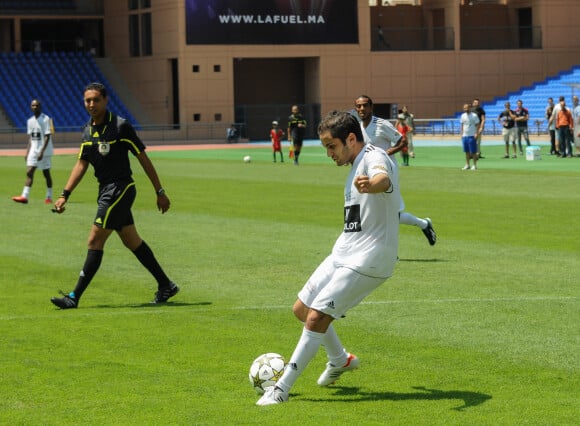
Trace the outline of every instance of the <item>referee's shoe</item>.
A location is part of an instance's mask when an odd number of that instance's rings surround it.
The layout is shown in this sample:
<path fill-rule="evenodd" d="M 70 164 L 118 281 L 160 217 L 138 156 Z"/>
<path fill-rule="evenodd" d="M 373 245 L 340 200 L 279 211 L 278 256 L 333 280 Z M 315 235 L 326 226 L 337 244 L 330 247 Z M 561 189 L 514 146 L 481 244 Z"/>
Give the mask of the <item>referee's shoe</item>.
<path fill-rule="evenodd" d="M 168 301 L 168 299 L 176 295 L 180 289 L 175 283 L 171 282 L 168 287 L 161 288 L 155 293 L 155 297 L 151 303 L 156 304 L 164 303 Z"/>

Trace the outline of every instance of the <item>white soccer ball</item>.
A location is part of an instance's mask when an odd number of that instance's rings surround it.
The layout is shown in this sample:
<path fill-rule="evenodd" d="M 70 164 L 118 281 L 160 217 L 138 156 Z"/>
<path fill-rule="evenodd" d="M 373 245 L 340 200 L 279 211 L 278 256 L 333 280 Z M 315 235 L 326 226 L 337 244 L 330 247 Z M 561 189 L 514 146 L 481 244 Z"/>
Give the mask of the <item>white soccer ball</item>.
<path fill-rule="evenodd" d="M 246 155 L 243 159 L 244 162 L 246 163 L 250 163 L 251 161 L 251 157 L 248 155 Z"/>
<path fill-rule="evenodd" d="M 264 394 L 266 388 L 269 387 L 274 386 L 281 377 L 284 372 L 286 365 L 284 357 L 277 353 L 265 353 L 256 358 L 251 365 L 249 373 L 249 379 L 252 386 L 258 394 Z"/>

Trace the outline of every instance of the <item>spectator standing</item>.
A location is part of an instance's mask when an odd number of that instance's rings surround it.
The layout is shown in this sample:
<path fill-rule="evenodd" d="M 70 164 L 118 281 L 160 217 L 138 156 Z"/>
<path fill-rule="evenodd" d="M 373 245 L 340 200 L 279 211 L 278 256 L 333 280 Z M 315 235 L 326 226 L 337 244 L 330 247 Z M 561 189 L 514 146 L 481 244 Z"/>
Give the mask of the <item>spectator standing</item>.
<path fill-rule="evenodd" d="M 561 108 L 561 102 L 566 100 L 564 96 L 560 96 L 559 98 L 559 102 L 553 106 L 552 114 L 549 120 L 549 126 L 552 125 L 555 129 L 556 127 L 557 116 Z M 555 133 L 556 139 L 556 143 L 555 141 L 556 147 L 557 155 L 561 155 L 559 135 L 558 131 L 556 129 Z"/>
<path fill-rule="evenodd" d="M 236 143 L 238 139 L 238 131 L 235 125 L 235 124 L 232 123 L 228 129 L 226 134 L 227 136 L 227 143 Z"/>
<path fill-rule="evenodd" d="M 522 100 L 517 100 L 517 108 L 514 112 L 514 116 L 513 118 L 516 124 L 516 133 L 518 146 L 520 155 L 523 155 L 523 150 L 521 142 L 522 136 L 524 137 L 527 146 L 530 146 L 529 134 L 528 130 L 529 112 L 527 108 L 523 107 L 523 103 Z"/>
<path fill-rule="evenodd" d="M 11 197 L 13 201 L 24 204 L 28 203 L 29 196 L 33 182 L 36 169 L 39 168 L 42 172 L 45 178 L 47 187 L 46 191 L 45 204 L 52 204 L 52 189 L 53 183 L 51 173 L 51 161 L 53 153 L 53 146 L 52 137 L 54 130 L 52 119 L 42 112 L 42 106 L 39 100 L 35 99 L 31 101 L 31 109 L 33 114 L 27 121 L 27 126 L 28 144 L 25 156 L 25 160 L 27 168 L 26 173 L 25 185 L 20 196 Z"/>
<path fill-rule="evenodd" d="M 479 127 L 479 132 L 476 140 L 477 146 L 477 151 L 478 159 L 485 159 L 481 152 L 481 142 L 486 120 L 486 115 L 485 111 L 481 105 L 480 100 L 477 98 L 473 100 L 473 110 L 477 115 L 480 121 Z"/>
<path fill-rule="evenodd" d="M 572 144 L 574 121 L 570 109 L 566 107 L 565 100 L 559 101 L 560 107 L 557 113 L 555 126 L 559 136 L 559 151 L 562 158 L 568 157 L 572 157 Z"/>
<path fill-rule="evenodd" d="M 477 114 L 470 109 L 470 104 L 466 103 L 463 107 L 463 112 L 460 118 L 460 129 L 462 137 L 462 144 L 465 155 L 466 163 L 462 170 L 471 170 L 473 171 L 477 170 L 477 161 L 478 157 L 477 152 L 477 137 L 479 133 L 480 123 Z M 473 161 L 472 165 L 469 164 Z"/>
<path fill-rule="evenodd" d="M 511 141 L 513 149 L 513 153 L 512 158 L 517 158 L 517 154 L 515 138 L 515 123 L 512 117 L 514 113 L 511 109 L 510 102 L 506 102 L 504 111 L 499 114 L 498 121 L 500 121 L 502 125 L 502 135 L 504 140 L 505 146 L 505 153 L 504 158 L 510 158 L 509 153 L 509 146 Z"/>
<path fill-rule="evenodd" d="M 552 114 L 554 109 L 554 105 L 553 98 L 549 97 L 548 100 L 548 104 L 546 108 L 545 114 L 548 124 L 548 130 L 550 141 L 550 155 L 557 155 L 558 151 L 556 143 L 556 136 L 555 123 L 551 119 Z"/>
<path fill-rule="evenodd" d="M 272 121 L 272 127 L 270 131 L 270 138 L 272 143 L 273 155 L 273 162 L 276 163 L 276 155 L 277 151 L 280 155 L 281 162 L 284 162 L 282 149 L 281 144 L 281 139 L 285 133 L 278 127 L 278 121 Z"/>
<path fill-rule="evenodd" d="M 293 105 L 291 109 L 291 114 L 288 118 L 288 124 L 287 128 L 288 140 L 292 142 L 294 154 L 294 164 L 297 165 L 299 164 L 299 158 L 301 151 L 305 134 L 307 123 L 300 112 L 298 105 Z"/>
<path fill-rule="evenodd" d="M 413 137 L 415 133 L 415 129 L 414 116 L 413 114 L 409 112 L 407 105 L 402 106 L 402 111 L 405 116 L 405 122 L 408 127 L 408 131 L 406 135 L 407 139 L 407 147 L 410 158 L 415 158 L 414 148 L 413 141 Z"/>
<path fill-rule="evenodd" d="M 573 96 L 573 107 L 572 111 L 573 123 L 573 138 L 575 149 L 575 156 L 580 158 L 580 102 L 578 96 Z"/>

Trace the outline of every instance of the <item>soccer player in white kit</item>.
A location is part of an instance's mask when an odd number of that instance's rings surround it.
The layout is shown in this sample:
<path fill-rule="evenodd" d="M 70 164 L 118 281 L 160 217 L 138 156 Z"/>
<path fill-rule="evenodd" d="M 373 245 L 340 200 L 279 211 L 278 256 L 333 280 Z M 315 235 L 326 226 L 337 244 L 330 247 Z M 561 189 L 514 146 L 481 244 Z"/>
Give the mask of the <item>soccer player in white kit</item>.
<path fill-rule="evenodd" d="M 331 253 L 316 269 L 299 293 L 292 311 L 304 325 L 301 336 L 282 376 L 275 386 L 268 388 L 256 404 L 261 406 L 276 404 L 287 401 L 292 386 L 323 344 L 327 353 L 328 362 L 324 371 L 317 381 L 320 386 L 332 385 L 344 372 L 358 368 L 359 358 L 345 350 L 332 325 L 332 321 L 342 318 L 348 310 L 357 305 L 369 294 L 393 274 L 397 258 L 399 227 L 398 211 L 400 203 L 397 169 L 385 151 L 364 142 L 363 132 L 356 118 L 347 112 L 333 111 L 324 118 L 318 128 L 318 134 L 328 154 L 338 166 L 353 164 L 344 188 L 344 228 L 334 245 Z"/>
<path fill-rule="evenodd" d="M 34 173 L 37 168 L 41 170 L 46 180 L 47 189 L 46 193 L 45 204 L 52 204 L 52 179 L 50 171 L 53 152 L 52 136 L 53 132 L 53 124 L 51 118 L 41 111 L 41 104 L 39 100 L 34 99 L 31 103 L 31 108 L 34 115 L 27 120 L 27 132 L 29 139 L 27 150 L 25 157 L 27 167 L 25 185 L 20 196 L 11 197 L 13 201 L 25 204 L 28 203 L 29 194 L 33 183 Z"/>
<path fill-rule="evenodd" d="M 361 95 L 355 101 L 355 109 L 361 121 L 361 126 L 372 144 L 385 150 L 391 158 L 396 167 L 395 154 L 404 148 L 406 141 L 391 123 L 387 120 L 373 115 L 373 103 L 371 98 L 366 95 Z M 405 225 L 416 226 L 420 228 L 431 246 L 436 245 L 437 237 L 430 218 L 423 219 L 405 211 L 405 205 L 401 196 L 400 217 L 400 223 Z"/>

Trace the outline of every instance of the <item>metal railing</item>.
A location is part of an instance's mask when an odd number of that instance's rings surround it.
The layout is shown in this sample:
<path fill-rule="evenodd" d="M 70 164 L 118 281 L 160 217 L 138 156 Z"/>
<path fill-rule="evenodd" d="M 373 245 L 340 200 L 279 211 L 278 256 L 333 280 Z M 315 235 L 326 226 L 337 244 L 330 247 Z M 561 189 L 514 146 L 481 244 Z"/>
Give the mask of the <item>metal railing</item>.
<path fill-rule="evenodd" d="M 162 145 L 166 144 L 194 144 L 217 143 L 227 143 L 227 130 L 230 124 L 220 123 L 198 123 L 187 125 L 138 125 L 137 132 L 146 144 Z M 0 149 L 11 149 L 25 147 L 27 139 L 26 128 L 18 127 L 0 127 Z M 79 127 L 59 127 L 55 127 L 54 142 L 61 146 L 76 146 L 80 144 L 82 129 Z M 245 123 L 234 123 L 239 135 L 244 135 Z M 246 141 L 242 137 L 239 141 Z"/>
<path fill-rule="evenodd" d="M 194 144 L 216 144 L 227 143 L 226 133 L 229 126 L 221 123 L 211 124 L 198 123 L 185 126 L 161 125 L 146 125 L 138 127 L 138 134 L 147 145 Z M 460 137 L 460 124 L 457 118 L 447 119 L 415 119 L 415 135 L 431 137 Z M 25 128 L 5 128 L 0 128 L 0 149 L 6 149 L 25 148 L 27 140 Z M 56 128 L 54 140 L 60 146 L 76 146 L 80 144 L 81 128 Z M 529 131 L 531 135 L 544 135 L 548 133 L 546 120 L 535 120 L 529 122 Z M 500 123 L 494 120 L 488 120 L 485 127 L 484 135 L 493 136 L 502 136 L 502 127 Z M 245 123 L 235 123 L 240 135 L 244 135 Z M 242 137 L 239 141 L 244 143 L 249 140 Z"/>
<path fill-rule="evenodd" d="M 451 27 L 384 27 L 378 26 L 372 30 L 371 47 L 371 51 L 413 51 L 454 50 L 454 29 Z"/>
<path fill-rule="evenodd" d="M 522 49 L 542 49 L 542 36 L 541 27 L 537 26 L 529 27 L 498 27 L 488 26 L 486 27 L 462 27 L 460 40 L 461 46 L 461 50 L 483 50 L 487 49 L 491 50 Z"/>

